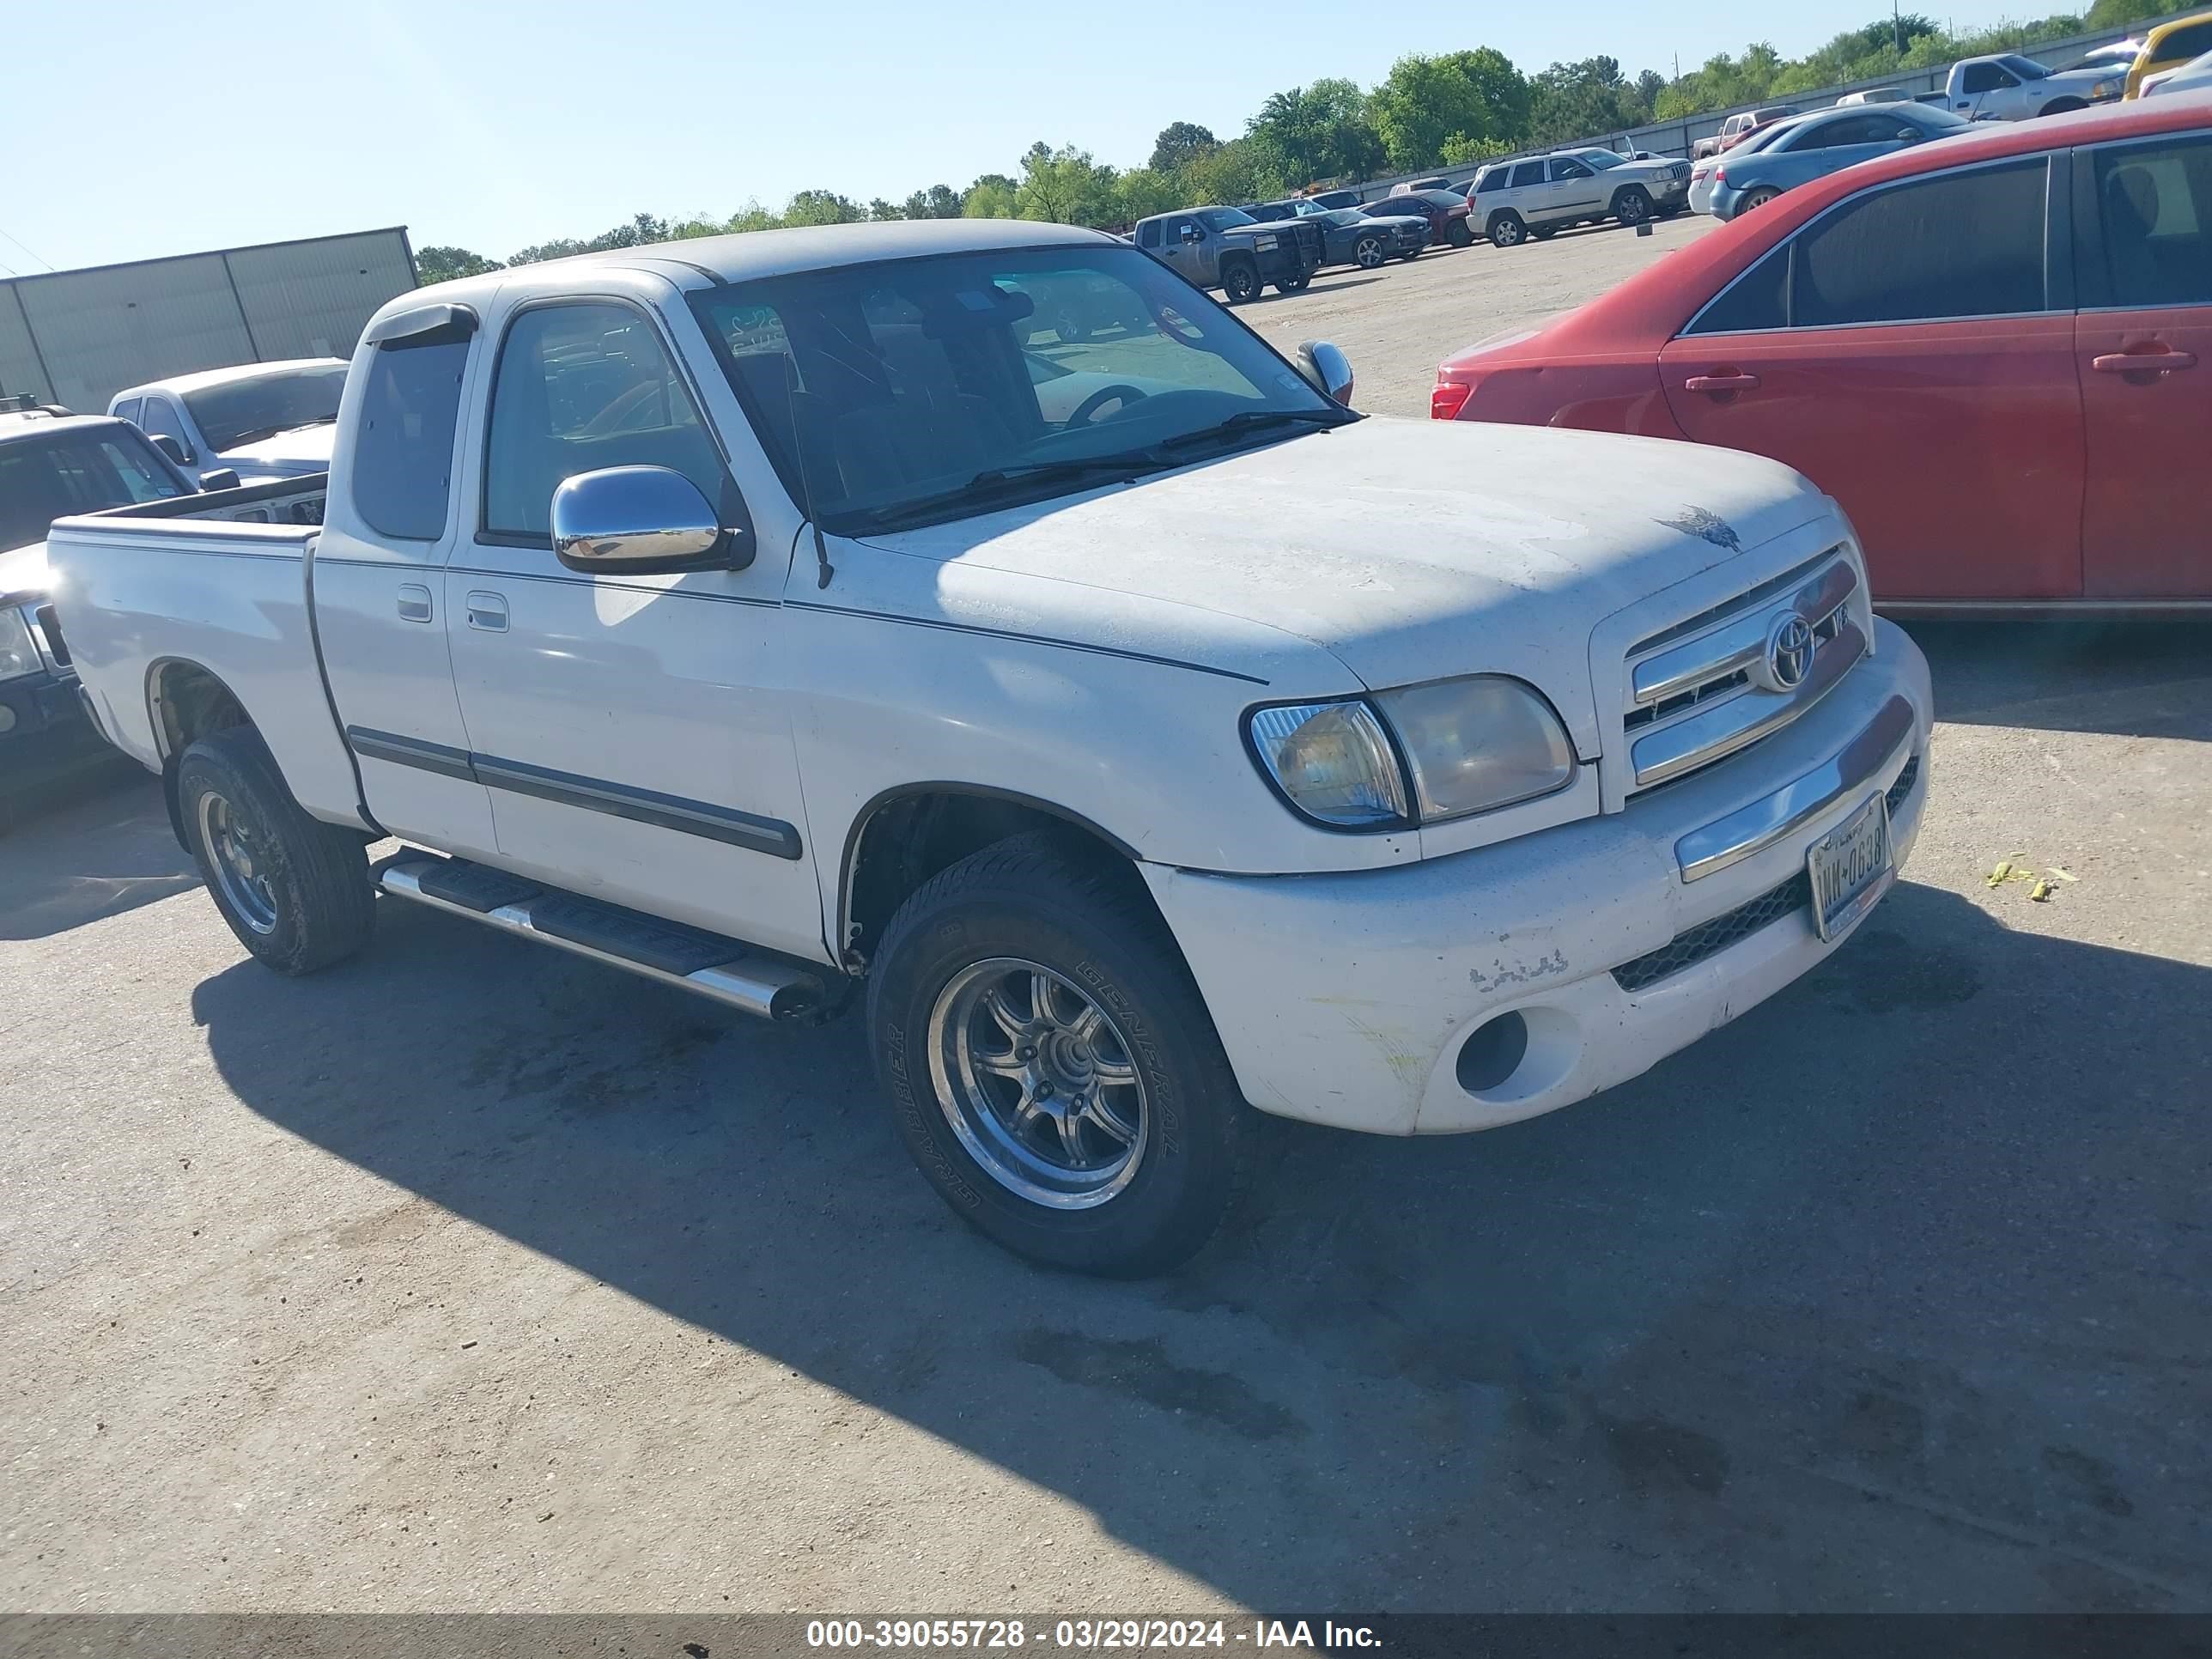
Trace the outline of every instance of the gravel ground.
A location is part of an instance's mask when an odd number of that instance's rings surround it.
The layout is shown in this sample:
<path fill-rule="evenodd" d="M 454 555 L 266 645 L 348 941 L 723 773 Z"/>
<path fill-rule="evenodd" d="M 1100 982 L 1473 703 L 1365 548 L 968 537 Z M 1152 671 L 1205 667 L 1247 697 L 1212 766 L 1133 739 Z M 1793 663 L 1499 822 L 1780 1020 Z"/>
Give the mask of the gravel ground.
<path fill-rule="evenodd" d="M 251 966 L 191 878 L 144 778 L 110 772 L 0 841 L 0 1025 L 13 1058 L 0 1200 L 0 1607 L 40 1610 L 452 1609 L 1179 1613 L 1196 1609 L 2212 1608 L 2203 1410 L 2212 1310 L 2205 1119 L 2212 1049 L 2212 646 L 2202 628 L 1921 628 L 1942 700 L 1930 812 L 1906 880 L 1835 960 L 1781 997 L 1604 1098 L 1490 1135 L 1409 1144 L 1277 1126 L 1261 1201 L 1184 1274 L 1132 1286 L 1035 1273 L 961 1230 L 899 1151 L 851 1024 L 793 1034 L 428 913 L 387 906 L 368 954 L 307 982 Z M 1418 414 L 1436 360 L 1455 344 L 1577 301 L 1697 232 L 1681 224 L 1440 256 L 1254 308 L 1271 334 L 1338 339 L 1361 370 L 1363 407 Z M 2047 904 L 1981 877 L 2008 855 L 2076 874 Z"/>

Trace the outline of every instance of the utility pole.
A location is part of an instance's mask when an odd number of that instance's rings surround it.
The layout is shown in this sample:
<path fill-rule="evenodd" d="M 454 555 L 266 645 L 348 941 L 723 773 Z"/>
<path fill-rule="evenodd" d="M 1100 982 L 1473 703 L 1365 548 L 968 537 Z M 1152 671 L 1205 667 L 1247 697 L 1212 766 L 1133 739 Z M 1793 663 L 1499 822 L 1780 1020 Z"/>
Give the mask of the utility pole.
<path fill-rule="evenodd" d="M 1899 7 L 1899 0 L 1893 0 L 1893 40 L 1896 51 L 1901 58 L 1904 50 L 1901 30 L 1901 21 Z"/>

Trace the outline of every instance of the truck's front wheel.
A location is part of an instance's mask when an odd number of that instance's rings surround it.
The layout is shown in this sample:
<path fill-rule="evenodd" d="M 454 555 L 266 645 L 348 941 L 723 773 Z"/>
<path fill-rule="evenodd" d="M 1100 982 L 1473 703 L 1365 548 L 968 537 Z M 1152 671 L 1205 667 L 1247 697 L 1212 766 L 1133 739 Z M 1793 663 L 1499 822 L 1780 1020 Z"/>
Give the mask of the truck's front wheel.
<path fill-rule="evenodd" d="M 889 924 L 871 975 L 867 1011 L 877 1066 L 909 1151 L 952 1209 L 1007 1249 L 1054 1267 L 1127 1278 L 1164 1272 L 1189 1258 L 1213 1232 L 1239 1185 L 1250 1125 L 1235 1080 L 1194 983 L 1129 870 L 1086 862 L 1043 836 L 1000 842 L 951 866 L 920 888 Z"/>
<path fill-rule="evenodd" d="M 1262 291 L 1263 284 L 1256 267 L 1249 262 L 1238 261 L 1228 264 L 1222 270 L 1221 279 L 1225 298 L 1231 304 L 1243 304 L 1257 299 Z"/>
<path fill-rule="evenodd" d="M 253 956 L 280 972 L 299 975 L 328 965 L 360 950 L 374 931 L 374 902 L 361 836 L 311 818 L 294 800 L 258 733 L 234 727 L 193 742 L 180 757 L 176 783 L 181 813 L 201 873 L 222 918 Z"/>

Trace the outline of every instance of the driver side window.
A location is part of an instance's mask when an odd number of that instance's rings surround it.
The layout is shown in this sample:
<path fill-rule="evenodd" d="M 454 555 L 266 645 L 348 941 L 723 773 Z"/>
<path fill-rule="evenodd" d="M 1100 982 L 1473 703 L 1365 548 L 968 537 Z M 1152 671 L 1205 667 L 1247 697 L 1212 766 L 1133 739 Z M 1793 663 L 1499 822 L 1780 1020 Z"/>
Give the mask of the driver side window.
<path fill-rule="evenodd" d="M 1552 178 L 1556 182 L 1587 179 L 1593 176 L 1591 169 L 1578 161 L 1564 158 L 1556 158 L 1551 162 Z"/>

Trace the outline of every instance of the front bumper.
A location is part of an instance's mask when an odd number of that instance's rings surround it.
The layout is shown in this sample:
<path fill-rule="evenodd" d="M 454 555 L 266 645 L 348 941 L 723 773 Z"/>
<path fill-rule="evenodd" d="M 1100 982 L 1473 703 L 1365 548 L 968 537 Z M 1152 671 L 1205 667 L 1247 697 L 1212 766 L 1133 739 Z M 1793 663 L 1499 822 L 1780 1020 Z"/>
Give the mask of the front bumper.
<path fill-rule="evenodd" d="M 1155 898 L 1188 958 L 1248 1100 L 1264 1111 L 1386 1134 L 1486 1129 L 1558 1109 L 1626 1080 L 1771 995 L 1821 962 L 1850 933 L 1821 941 L 1801 894 L 1807 848 L 1879 793 L 1891 793 L 1893 856 L 1901 868 L 1918 830 L 1927 794 L 1932 702 L 1925 660 L 1901 629 L 1876 622 L 1876 651 L 1798 721 L 1739 756 L 1604 814 L 1485 848 L 1381 870 L 1324 876 L 1231 877 L 1143 866 Z M 1526 1054 L 1503 1082 L 1462 1087 L 1460 1048 L 1490 1020 L 1517 1011 L 1527 1031 Z"/>

